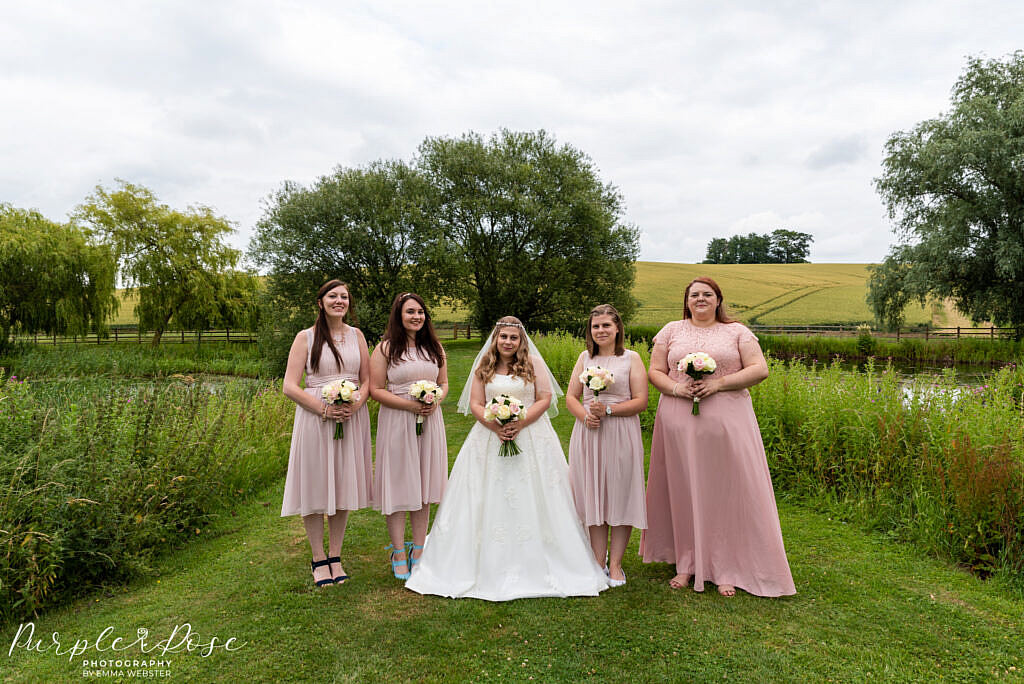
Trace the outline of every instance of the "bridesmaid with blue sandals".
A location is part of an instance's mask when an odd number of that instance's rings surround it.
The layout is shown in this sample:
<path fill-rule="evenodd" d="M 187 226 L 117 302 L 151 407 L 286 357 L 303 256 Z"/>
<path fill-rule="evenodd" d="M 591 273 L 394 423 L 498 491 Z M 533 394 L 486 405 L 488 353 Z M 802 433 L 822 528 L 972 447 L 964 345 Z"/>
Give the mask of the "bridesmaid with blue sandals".
<path fill-rule="evenodd" d="M 390 544 L 388 548 L 394 576 L 399 579 L 408 579 L 420 556 L 428 529 L 430 503 L 440 503 L 447 481 L 447 445 L 443 418 L 439 405 L 448 394 L 447 364 L 443 348 L 435 332 L 425 303 L 419 295 L 407 292 L 395 297 L 382 342 L 375 349 L 370 360 L 370 394 L 379 404 L 374 485 L 374 504 L 386 517 Z M 432 403 L 424 403 L 408 395 L 412 384 L 422 380 L 431 381 L 440 387 L 440 393 Z M 413 541 L 405 542 L 406 519 L 408 515 Z"/>

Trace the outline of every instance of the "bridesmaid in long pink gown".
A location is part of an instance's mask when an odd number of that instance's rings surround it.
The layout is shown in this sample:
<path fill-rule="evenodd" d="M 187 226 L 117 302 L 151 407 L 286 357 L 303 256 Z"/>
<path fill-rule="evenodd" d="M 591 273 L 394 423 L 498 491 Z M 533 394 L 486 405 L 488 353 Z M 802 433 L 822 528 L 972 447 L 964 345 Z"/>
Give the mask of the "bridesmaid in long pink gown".
<path fill-rule="evenodd" d="M 686 587 L 692 575 L 696 591 L 702 591 L 706 581 L 716 584 L 721 595 L 734 596 L 736 586 L 754 595 L 773 597 L 796 593 L 786 555 L 765 452 L 747 388 L 761 382 L 769 372 L 756 338 L 748 328 L 726 317 L 720 288 L 711 278 L 696 278 L 685 290 L 684 319 L 667 324 L 655 337 L 648 377 L 662 394 L 655 421 L 647 489 L 648 529 L 642 534 L 640 552 L 645 562 L 673 562 L 677 573 L 669 583 L 674 588 Z M 704 351 L 717 361 L 715 373 L 696 381 L 676 369 L 677 362 L 690 352 Z M 699 415 L 692 415 L 694 399 L 699 399 Z"/>
<path fill-rule="evenodd" d="M 365 405 L 370 393 L 364 389 L 369 379 L 369 362 L 367 345 L 360 330 L 347 324 L 345 318 L 352 312 L 349 288 L 338 280 L 331 280 L 321 286 L 317 296 L 318 315 L 314 327 L 298 332 L 290 350 L 282 391 L 297 404 L 281 516 L 301 515 L 312 552 L 311 568 L 316 586 L 345 582 L 348 578 L 341 564 L 340 555 L 349 511 L 370 506 L 372 494 L 372 470 L 369 414 Z M 321 396 L 321 387 L 339 379 L 351 380 L 361 387 L 350 404 L 326 405 Z M 328 554 L 323 553 L 324 515 L 329 529 Z M 336 422 L 344 423 L 344 438 L 334 439 Z M 305 372 L 305 387 L 300 384 Z"/>
<path fill-rule="evenodd" d="M 647 527 L 644 497 L 644 453 L 639 415 L 647 407 L 648 397 L 647 373 L 638 353 L 624 348 L 624 332 L 621 318 L 614 306 L 603 304 L 591 310 L 585 335 L 587 348 L 579 357 L 572 373 L 566 398 L 567 409 L 577 418 L 569 444 L 569 477 L 577 512 L 588 532 L 593 553 L 599 565 L 604 565 L 612 587 L 623 586 L 626 581 L 622 561 L 633 527 Z M 592 366 L 599 366 L 613 373 L 613 384 L 597 393 L 581 381 L 581 375 Z"/>
<path fill-rule="evenodd" d="M 396 578 L 407 579 L 413 566 L 418 562 L 426 536 L 429 520 L 429 503 L 440 503 L 447 481 L 447 443 L 440 403 L 448 394 L 447 366 L 443 348 L 435 332 L 423 299 L 415 293 L 402 293 L 395 298 L 382 342 L 376 347 L 371 358 L 370 393 L 380 403 L 376 444 L 376 471 L 374 481 L 374 504 L 386 517 L 390 544 L 392 569 Z M 411 384 L 421 380 L 433 381 L 442 390 L 433 403 L 424 403 L 408 395 Z M 412 529 L 412 542 L 405 543 L 406 512 Z M 417 419 L 422 419 L 421 434 L 416 434 Z"/>

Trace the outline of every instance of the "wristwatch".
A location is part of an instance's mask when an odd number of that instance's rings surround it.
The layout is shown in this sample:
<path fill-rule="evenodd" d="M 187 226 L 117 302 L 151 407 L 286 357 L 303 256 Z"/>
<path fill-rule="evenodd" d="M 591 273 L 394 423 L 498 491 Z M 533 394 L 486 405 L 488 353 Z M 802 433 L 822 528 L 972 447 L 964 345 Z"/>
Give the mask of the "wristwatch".
<path fill-rule="evenodd" d="M 605 409 L 605 413 L 608 417 L 612 415 L 612 408 L 609 404 Z"/>

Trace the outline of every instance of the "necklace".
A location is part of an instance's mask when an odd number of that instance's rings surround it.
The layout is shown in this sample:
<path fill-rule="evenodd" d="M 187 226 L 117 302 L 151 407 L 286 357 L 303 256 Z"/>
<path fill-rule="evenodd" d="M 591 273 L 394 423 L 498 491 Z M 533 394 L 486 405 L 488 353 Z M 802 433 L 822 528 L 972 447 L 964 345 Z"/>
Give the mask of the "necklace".
<path fill-rule="evenodd" d="M 332 331 L 331 334 L 332 340 L 336 342 L 343 342 L 345 337 L 344 327 L 341 332 L 337 333 Z"/>

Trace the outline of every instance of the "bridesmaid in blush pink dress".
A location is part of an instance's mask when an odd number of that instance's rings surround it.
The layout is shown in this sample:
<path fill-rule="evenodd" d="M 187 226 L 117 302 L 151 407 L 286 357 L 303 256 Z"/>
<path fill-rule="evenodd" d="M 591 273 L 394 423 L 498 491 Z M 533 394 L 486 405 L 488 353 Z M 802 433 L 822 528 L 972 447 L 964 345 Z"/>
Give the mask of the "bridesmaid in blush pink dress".
<path fill-rule="evenodd" d="M 403 293 L 395 298 L 383 339 L 374 351 L 370 361 L 371 369 L 370 393 L 380 404 L 376 443 L 376 471 L 374 481 L 374 504 L 386 517 L 390 544 L 392 569 L 396 578 L 407 580 L 422 551 L 429 522 L 429 503 L 440 503 L 447 481 L 447 447 L 444 423 L 439 404 L 448 394 L 447 368 L 445 354 L 434 330 L 424 300 L 416 293 Z M 440 387 L 441 392 L 431 404 L 422 402 L 408 395 L 411 384 L 421 380 L 432 381 Z M 406 512 L 412 529 L 412 542 L 405 543 Z M 421 435 L 416 435 L 416 423 L 422 418 Z"/>
<path fill-rule="evenodd" d="M 332 279 L 320 287 L 317 298 L 318 315 L 313 328 L 298 332 L 290 351 L 283 386 L 283 393 L 297 404 L 281 516 L 301 515 L 311 548 L 313 581 L 318 586 L 344 582 L 348 578 L 341 564 L 340 555 L 349 511 L 370 506 L 372 492 L 372 469 L 369 414 L 365 405 L 369 394 L 364 388 L 369 380 L 369 363 L 367 345 L 360 330 L 347 324 L 344 319 L 352 311 L 348 286 Z M 321 398 L 323 385 L 342 379 L 353 381 L 361 388 L 350 404 L 328 405 Z M 324 515 L 329 527 L 328 554 L 323 549 Z M 344 423 L 344 438 L 333 439 L 337 422 Z M 305 387 L 300 383 L 305 372 Z"/>
<path fill-rule="evenodd" d="M 685 587 L 692 575 L 695 590 L 702 591 L 705 581 L 713 582 L 722 596 L 734 596 L 736 586 L 758 596 L 774 597 L 796 593 L 786 555 L 765 452 L 747 388 L 764 380 L 769 372 L 754 333 L 725 316 L 721 290 L 712 279 L 700 277 L 686 286 L 684 319 L 667 324 L 655 337 L 648 376 L 662 394 L 655 421 L 647 490 L 648 529 L 642 535 L 640 552 L 645 562 L 673 562 L 677 574 L 669 583 L 674 588 Z M 704 351 L 718 362 L 714 373 L 696 382 L 675 367 L 687 353 Z M 699 415 L 692 415 L 694 399 L 700 399 Z"/>
<path fill-rule="evenodd" d="M 577 418 L 569 444 L 569 476 L 576 508 L 581 521 L 587 528 L 596 561 L 605 568 L 611 587 L 623 586 L 626 581 L 622 561 L 633 527 L 647 527 L 644 497 L 644 453 L 639 415 L 647 406 L 648 398 L 647 374 L 639 354 L 623 347 L 624 336 L 622 320 L 615 307 L 605 304 L 591 310 L 586 333 L 587 349 L 581 353 L 573 371 L 566 397 L 567 408 Z M 613 384 L 596 394 L 592 388 L 582 382 L 581 375 L 592 366 L 599 366 L 613 373 Z"/>

